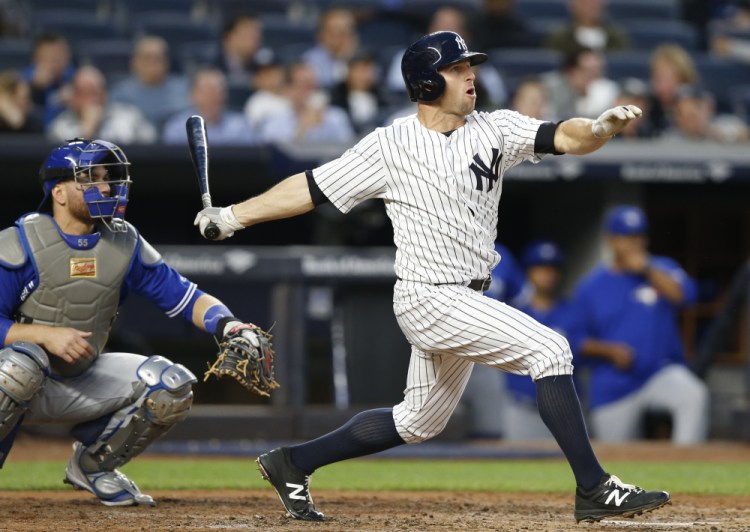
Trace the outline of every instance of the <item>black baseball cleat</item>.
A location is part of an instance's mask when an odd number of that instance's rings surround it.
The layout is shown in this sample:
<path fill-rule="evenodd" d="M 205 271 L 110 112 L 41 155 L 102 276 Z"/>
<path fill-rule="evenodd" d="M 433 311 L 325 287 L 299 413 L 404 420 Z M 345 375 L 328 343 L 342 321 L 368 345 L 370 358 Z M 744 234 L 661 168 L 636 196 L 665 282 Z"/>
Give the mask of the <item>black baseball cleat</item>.
<path fill-rule="evenodd" d="M 324 521 L 324 514 L 317 511 L 309 491 L 309 476 L 303 472 L 292 463 L 289 456 L 289 449 L 285 447 L 280 447 L 258 457 L 256 461 L 258 465 L 262 478 L 271 483 L 285 508 L 290 515 L 297 519 L 311 521 Z"/>
<path fill-rule="evenodd" d="M 587 521 L 598 521 L 610 517 L 621 517 L 632 518 L 645 512 L 649 512 L 670 503 L 670 494 L 664 491 L 646 491 L 636 486 L 622 483 L 619 478 L 613 475 L 605 475 L 598 486 L 587 492 L 583 491 L 580 487 L 576 489 L 575 508 L 575 516 L 576 522 Z"/>

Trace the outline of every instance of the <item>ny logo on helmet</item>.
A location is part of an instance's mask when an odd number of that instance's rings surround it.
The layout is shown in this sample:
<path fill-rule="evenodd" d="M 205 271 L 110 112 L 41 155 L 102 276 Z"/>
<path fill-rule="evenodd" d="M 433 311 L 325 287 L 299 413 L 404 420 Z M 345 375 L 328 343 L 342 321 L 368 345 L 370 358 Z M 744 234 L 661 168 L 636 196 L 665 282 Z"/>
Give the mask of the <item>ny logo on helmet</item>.
<path fill-rule="evenodd" d="M 456 35 L 456 40 L 458 47 L 465 51 L 469 51 L 468 50 L 467 46 L 464 40 L 460 35 Z"/>

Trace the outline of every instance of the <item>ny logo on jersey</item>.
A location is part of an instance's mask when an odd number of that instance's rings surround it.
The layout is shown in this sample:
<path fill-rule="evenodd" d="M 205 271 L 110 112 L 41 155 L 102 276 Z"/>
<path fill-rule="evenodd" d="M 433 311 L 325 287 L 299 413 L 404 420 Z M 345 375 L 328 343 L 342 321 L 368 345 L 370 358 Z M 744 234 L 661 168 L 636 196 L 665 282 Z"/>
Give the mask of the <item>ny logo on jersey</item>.
<path fill-rule="evenodd" d="M 499 165 L 502 159 L 502 155 L 497 148 L 492 148 L 492 159 L 489 168 L 479 156 L 479 154 L 475 154 L 473 158 L 474 162 L 470 165 L 470 169 L 474 174 L 476 178 L 476 190 L 483 191 L 483 187 L 482 178 L 486 178 L 488 182 L 487 191 L 492 191 L 494 184 L 499 178 L 498 173 Z"/>
<path fill-rule="evenodd" d="M 456 40 L 458 47 L 464 51 L 468 51 L 467 45 L 466 44 L 463 38 L 459 35 L 456 35 Z"/>

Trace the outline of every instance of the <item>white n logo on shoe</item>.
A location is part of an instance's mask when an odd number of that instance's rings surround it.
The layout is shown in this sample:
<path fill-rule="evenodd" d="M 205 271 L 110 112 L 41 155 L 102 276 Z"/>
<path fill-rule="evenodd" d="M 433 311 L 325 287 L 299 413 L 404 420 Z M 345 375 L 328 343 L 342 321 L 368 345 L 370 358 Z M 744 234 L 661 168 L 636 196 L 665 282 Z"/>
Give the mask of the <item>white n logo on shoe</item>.
<path fill-rule="evenodd" d="M 611 504 L 613 500 L 615 505 L 619 507 L 625 500 L 628 494 L 628 491 L 623 492 L 621 496 L 619 490 L 613 489 L 607 498 L 604 504 Z"/>
<path fill-rule="evenodd" d="M 289 494 L 289 499 L 301 500 L 305 501 L 307 500 L 305 496 L 299 494 L 304 491 L 304 486 L 302 485 L 290 483 L 286 483 L 286 486 L 292 490 Z"/>

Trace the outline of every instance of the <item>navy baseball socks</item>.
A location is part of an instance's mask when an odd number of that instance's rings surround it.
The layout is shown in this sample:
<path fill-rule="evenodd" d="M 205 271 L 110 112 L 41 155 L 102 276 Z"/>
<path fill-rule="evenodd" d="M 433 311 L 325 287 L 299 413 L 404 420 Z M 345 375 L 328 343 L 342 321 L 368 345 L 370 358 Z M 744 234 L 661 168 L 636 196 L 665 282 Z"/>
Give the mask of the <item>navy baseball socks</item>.
<path fill-rule="evenodd" d="M 619 478 L 604 471 L 599 463 L 591 446 L 578 398 L 573 383 L 571 374 L 541 378 L 536 381 L 537 400 L 540 416 L 556 440 L 571 466 L 577 483 L 574 514 L 576 521 L 597 521 L 609 517 L 632 517 L 662 507 L 670 502 L 669 493 L 662 491 L 646 491 L 636 486 L 622 483 Z"/>
<path fill-rule="evenodd" d="M 316 439 L 299 445 L 275 449 L 258 457 L 257 461 L 262 477 L 271 483 L 288 513 L 298 519 L 313 521 L 323 521 L 324 515 L 316 510 L 309 489 L 310 475 L 319 467 L 347 459 L 368 455 L 401 445 L 405 443 L 396 430 L 391 407 L 360 412 L 340 428 Z"/>

